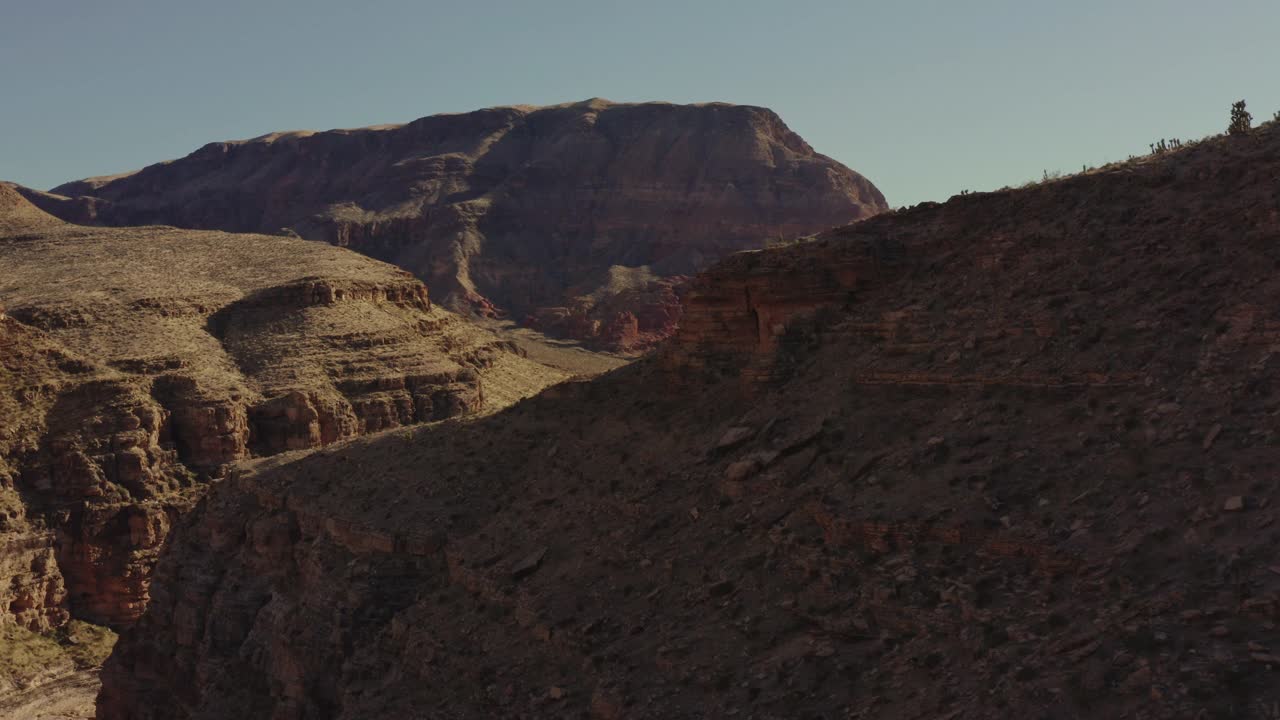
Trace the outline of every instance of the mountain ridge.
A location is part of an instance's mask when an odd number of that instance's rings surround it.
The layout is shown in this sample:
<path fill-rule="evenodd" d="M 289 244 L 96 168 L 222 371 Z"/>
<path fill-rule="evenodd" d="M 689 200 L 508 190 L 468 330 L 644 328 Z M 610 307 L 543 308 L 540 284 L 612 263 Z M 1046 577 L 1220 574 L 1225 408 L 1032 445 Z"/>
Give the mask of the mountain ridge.
<path fill-rule="evenodd" d="M 768 238 L 805 235 L 885 210 L 884 197 L 861 175 L 818 153 L 768 109 L 727 104 L 613 103 L 597 99 L 544 107 L 512 106 L 425 117 L 403 124 L 361 129 L 270 133 L 248 140 L 209 143 L 187 156 L 120 175 L 75 181 L 27 197 L 48 211 L 75 222 L 108 225 L 160 224 L 244 232 L 282 232 L 344 246 L 415 272 L 447 307 L 487 316 L 505 316 L 528 325 L 605 348 L 638 351 L 650 348 L 674 329 L 679 290 L 687 276 L 730 251 L 762 246 Z M 617 292 L 608 281 L 615 268 L 654 276 L 644 287 Z"/>
<path fill-rule="evenodd" d="M 732 255 L 690 285 L 680 331 L 655 354 L 592 382 L 561 385 L 475 423 L 415 429 L 404 438 L 370 437 L 302 458 L 280 457 L 241 467 L 180 529 L 158 572 L 156 600 L 108 661 L 98 708 L 103 720 L 248 715 L 354 718 L 410 715 L 629 718 L 710 717 L 1268 717 L 1278 701 L 1280 577 L 1271 566 L 1280 491 L 1274 472 L 1280 350 L 1280 124 L 1216 139 L 1168 154 L 1018 190 L 976 194 L 870 219 L 789 247 Z"/>

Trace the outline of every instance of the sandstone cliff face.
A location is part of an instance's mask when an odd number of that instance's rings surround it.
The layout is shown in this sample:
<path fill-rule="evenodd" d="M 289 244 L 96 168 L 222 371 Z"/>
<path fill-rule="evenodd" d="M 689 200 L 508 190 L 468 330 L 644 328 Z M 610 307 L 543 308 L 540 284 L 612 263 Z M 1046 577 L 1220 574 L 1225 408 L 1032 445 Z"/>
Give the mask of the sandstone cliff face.
<path fill-rule="evenodd" d="M 159 567 L 152 605 L 105 667 L 99 718 L 209 717 L 350 718 L 411 716 L 657 718 L 684 717 L 1269 717 L 1280 696 L 1274 677 L 1280 638 L 1280 575 L 1274 571 L 1277 431 L 1280 279 L 1280 128 L 1273 124 L 1244 139 L 1231 138 L 1029 189 L 971 196 L 870 220 L 791 248 L 733 257 L 694 283 L 681 332 L 657 355 L 590 383 L 563 385 L 474 424 L 435 427 L 243 468 L 183 522 Z"/>
<path fill-rule="evenodd" d="M 8 185 L 0 185 L 0 384 L 0 547 L 0 623 L 16 623 L 37 632 L 60 626 L 72 615 L 99 624 L 126 627 L 140 616 L 147 602 L 151 568 L 176 518 L 190 507 L 228 464 L 256 455 L 315 448 L 376 431 L 493 409 L 563 378 L 566 373 L 527 360 L 505 342 L 431 305 L 424 286 L 405 272 L 343 250 L 296 239 L 186 231 L 159 227 L 105 230 L 68 225 L 36 209 Z"/>
<path fill-rule="evenodd" d="M 679 306 L 671 292 L 684 276 L 733 251 L 761 246 L 766 238 L 802 236 L 884 211 L 884 197 L 864 177 L 817 153 L 768 109 L 728 105 L 617 104 L 593 100 L 551 108 L 510 107 L 428 117 L 403 125 L 351 130 L 276 133 L 247 141 L 211 143 L 184 158 L 120 176 L 67 183 L 48 194 L 28 193 L 43 208 L 73 221 L 119 225 L 162 224 L 247 232 L 290 232 L 347 247 L 413 271 L 447 307 L 532 321 L 541 328 L 618 349 L 642 349 L 671 333 Z"/>

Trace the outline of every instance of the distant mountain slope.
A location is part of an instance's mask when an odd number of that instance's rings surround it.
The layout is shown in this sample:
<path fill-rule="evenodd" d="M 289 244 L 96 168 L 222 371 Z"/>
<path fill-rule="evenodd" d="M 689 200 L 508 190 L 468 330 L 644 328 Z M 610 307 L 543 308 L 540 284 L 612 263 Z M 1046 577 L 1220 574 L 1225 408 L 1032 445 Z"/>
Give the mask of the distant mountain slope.
<path fill-rule="evenodd" d="M 1253 132 L 1021 190 L 978 194 L 875 218 L 791 247 L 732 256 L 693 283 L 679 334 L 656 355 L 589 383 L 564 385 L 481 420 L 368 439 L 305 457 L 265 459 L 220 486 L 183 522 L 157 572 L 155 600 L 106 665 L 99 719 L 500 717 L 679 718 L 1272 718 L 1280 701 L 1280 474 L 1280 123 Z"/>
<path fill-rule="evenodd" d="M 761 246 L 767 238 L 806 235 L 886 210 L 884 198 L 868 180 L 811 148 L 767 108 L 727 105 L 620 104 L 593 100 L 554 107 L 507 107 L 423 118 L 407 124 L 322 132 L 282 132 L 244 141 L 210 143 L 188 156 L 121 175 L 69 183 L 30 199 L 67 220 L 114 225 L 158 224 L 248 232 L 287 232 L 344 246 L 415 272 L 444 306 L 486 314 L 504 314 L 542 329 L 614 349 L 644 348 L 672 331 L 678 311 L 677 289 L 682 277 L 733 251 Z"/>

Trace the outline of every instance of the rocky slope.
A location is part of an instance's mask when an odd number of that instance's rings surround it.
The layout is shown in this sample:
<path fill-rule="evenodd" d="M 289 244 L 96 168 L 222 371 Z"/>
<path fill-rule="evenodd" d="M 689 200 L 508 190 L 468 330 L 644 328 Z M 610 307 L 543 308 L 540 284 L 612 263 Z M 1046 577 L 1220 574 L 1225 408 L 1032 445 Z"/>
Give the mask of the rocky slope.
<path fill-rule="evenodd" d="M 676 289 L 686 276 L 731 251 L 760 246 L 767 237 L 805 235 L 884 211 L 884 197 L 865 178 L 815 151 L 768 109 L 728 105 L 617 104 L 598 100 L 552 107 L 508 107 L 426 117 L 407 124 L 351 130 L 275 133 L 247 141 L 210 143 L 187 157 L 123 175 L 74 182 L 29 197 L 46 209 L 72 221 L 119 225 L 161 224 L 245 232 L 287 232 L 344 246 L 413 271 L 447 307 L 512 318 L 555 333 L 615 349 L 644 349 L 673 330 L 679 307 Z"/>
<path fill-rule="evenodd" d="M 288 238 L 187 231 L 163 227 L 104 229 L 69 225 L 36 209 L 9 185 L 0 186 L 0 400 L 0 622 L 46 633 L 74 617 L 119 628 L 134 622 L 145 606 L 151 568 L 172 524 L 229 464 L 252 456 L 316 447 L 379 430 L 495 409 L 568 376 L 563 371 L 529 360 L 505 341 L 431 305 L 425 287 L 408 273 L 339 248 Z"/>
<path fill-rule="evenodd" d="M 7 720 L 66 720 L 95 717 L 95 701 L 100 687 L 99 670 L 115 641 L 115 634 L 110 630 L 78 621 L 72 621 L 53 632 L 36 632 L 16 625 L 0 624 L 0 718 Z"/>
<path fill-rule="evenodd" d="M 794 247 L 737 255 L 702 276 L 690 290 L 680 334 L 658 354 L 593 382 L 563 385 L 481 421 L 355 441 L 300 458 L 281 456 L 241 468 L 185 518 L 159 568 L 152 606 L 107 662 L 99 718 L 683 717 L 1271 718 L 1280 699 L 1280 568 L 1276 556 L 1280 407 L 1280 128 L 1274 124 L 1243 138 L 1219 139 L 1156 158 L 1017 191 L 982 194 L 875 218 Z"/>

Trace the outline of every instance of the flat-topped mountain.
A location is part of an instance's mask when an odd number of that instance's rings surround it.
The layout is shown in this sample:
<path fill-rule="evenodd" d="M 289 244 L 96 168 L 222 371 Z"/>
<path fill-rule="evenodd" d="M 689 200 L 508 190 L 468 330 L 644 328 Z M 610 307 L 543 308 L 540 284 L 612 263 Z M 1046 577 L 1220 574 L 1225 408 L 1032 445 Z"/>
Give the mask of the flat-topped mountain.
<path fill-rule="evenodd" d="M 74 617 L 119 628 L 134 622 L 145 607 L 151 568 L 174 520 L 197 500 L 228 464 L 254 456 L 314 448 L 372 432 L 496 409 L 570 376 L 563 370 L 530 360 L 515 346 L 432 304 L 422 283 L 403 270 L 340 248 L 296 238 L 184 230 L 169 227 L 101 228 L 68 224 L 32 206 L 12 185 L 0 184 L 0 564 L 0 625 L 47 633 Z M 9 658 L 0 651 L 0 695 L 4 693 Z"/>
<path fill-rule="evenodd" d="M 475 423 L 435 426 L 245 468 L 184 520 L 158 570 L 154 601 L 142 621 L 123 637 L 105 671 L 98 718 L 397 718 L 401 717 L 804 718 L 1271 718 L 1280 699 L 1280 571 L 1277 564 L 1280 433 L 1280 122 L 1251 132 L 1020 190 L 970 195 L 877 217 L 794 246 L 732 256 L 693 282 L 679 333 L 656 354 L 592 382 L 560 386 Z"/>
<path fill-rule="evenodd" d="M 351 130 L 280 132 L 245 141 L 211 143 L 182 158 L 121 175 L 73 182 L 29 198 L 69 221 L 110 225 L 160 224 L 241 232 L 290 233 L 343 246 L 407 269 L 426 282 L 438 302 L 453 309 L 508 317 L 546 331 L 617 349 L 642 349 L 671 332 L 677 320 L 682 279 L 732 251 L 762 246 L 768 238 L 803 236 L 886 210 L 883 195 L 863 176 L 816 152 L 767 108 L 731 105 L 618 104 L 595 100 L 550 107 L 501 107 L 460 114 L 430 116 L 405 124 Z"/>

